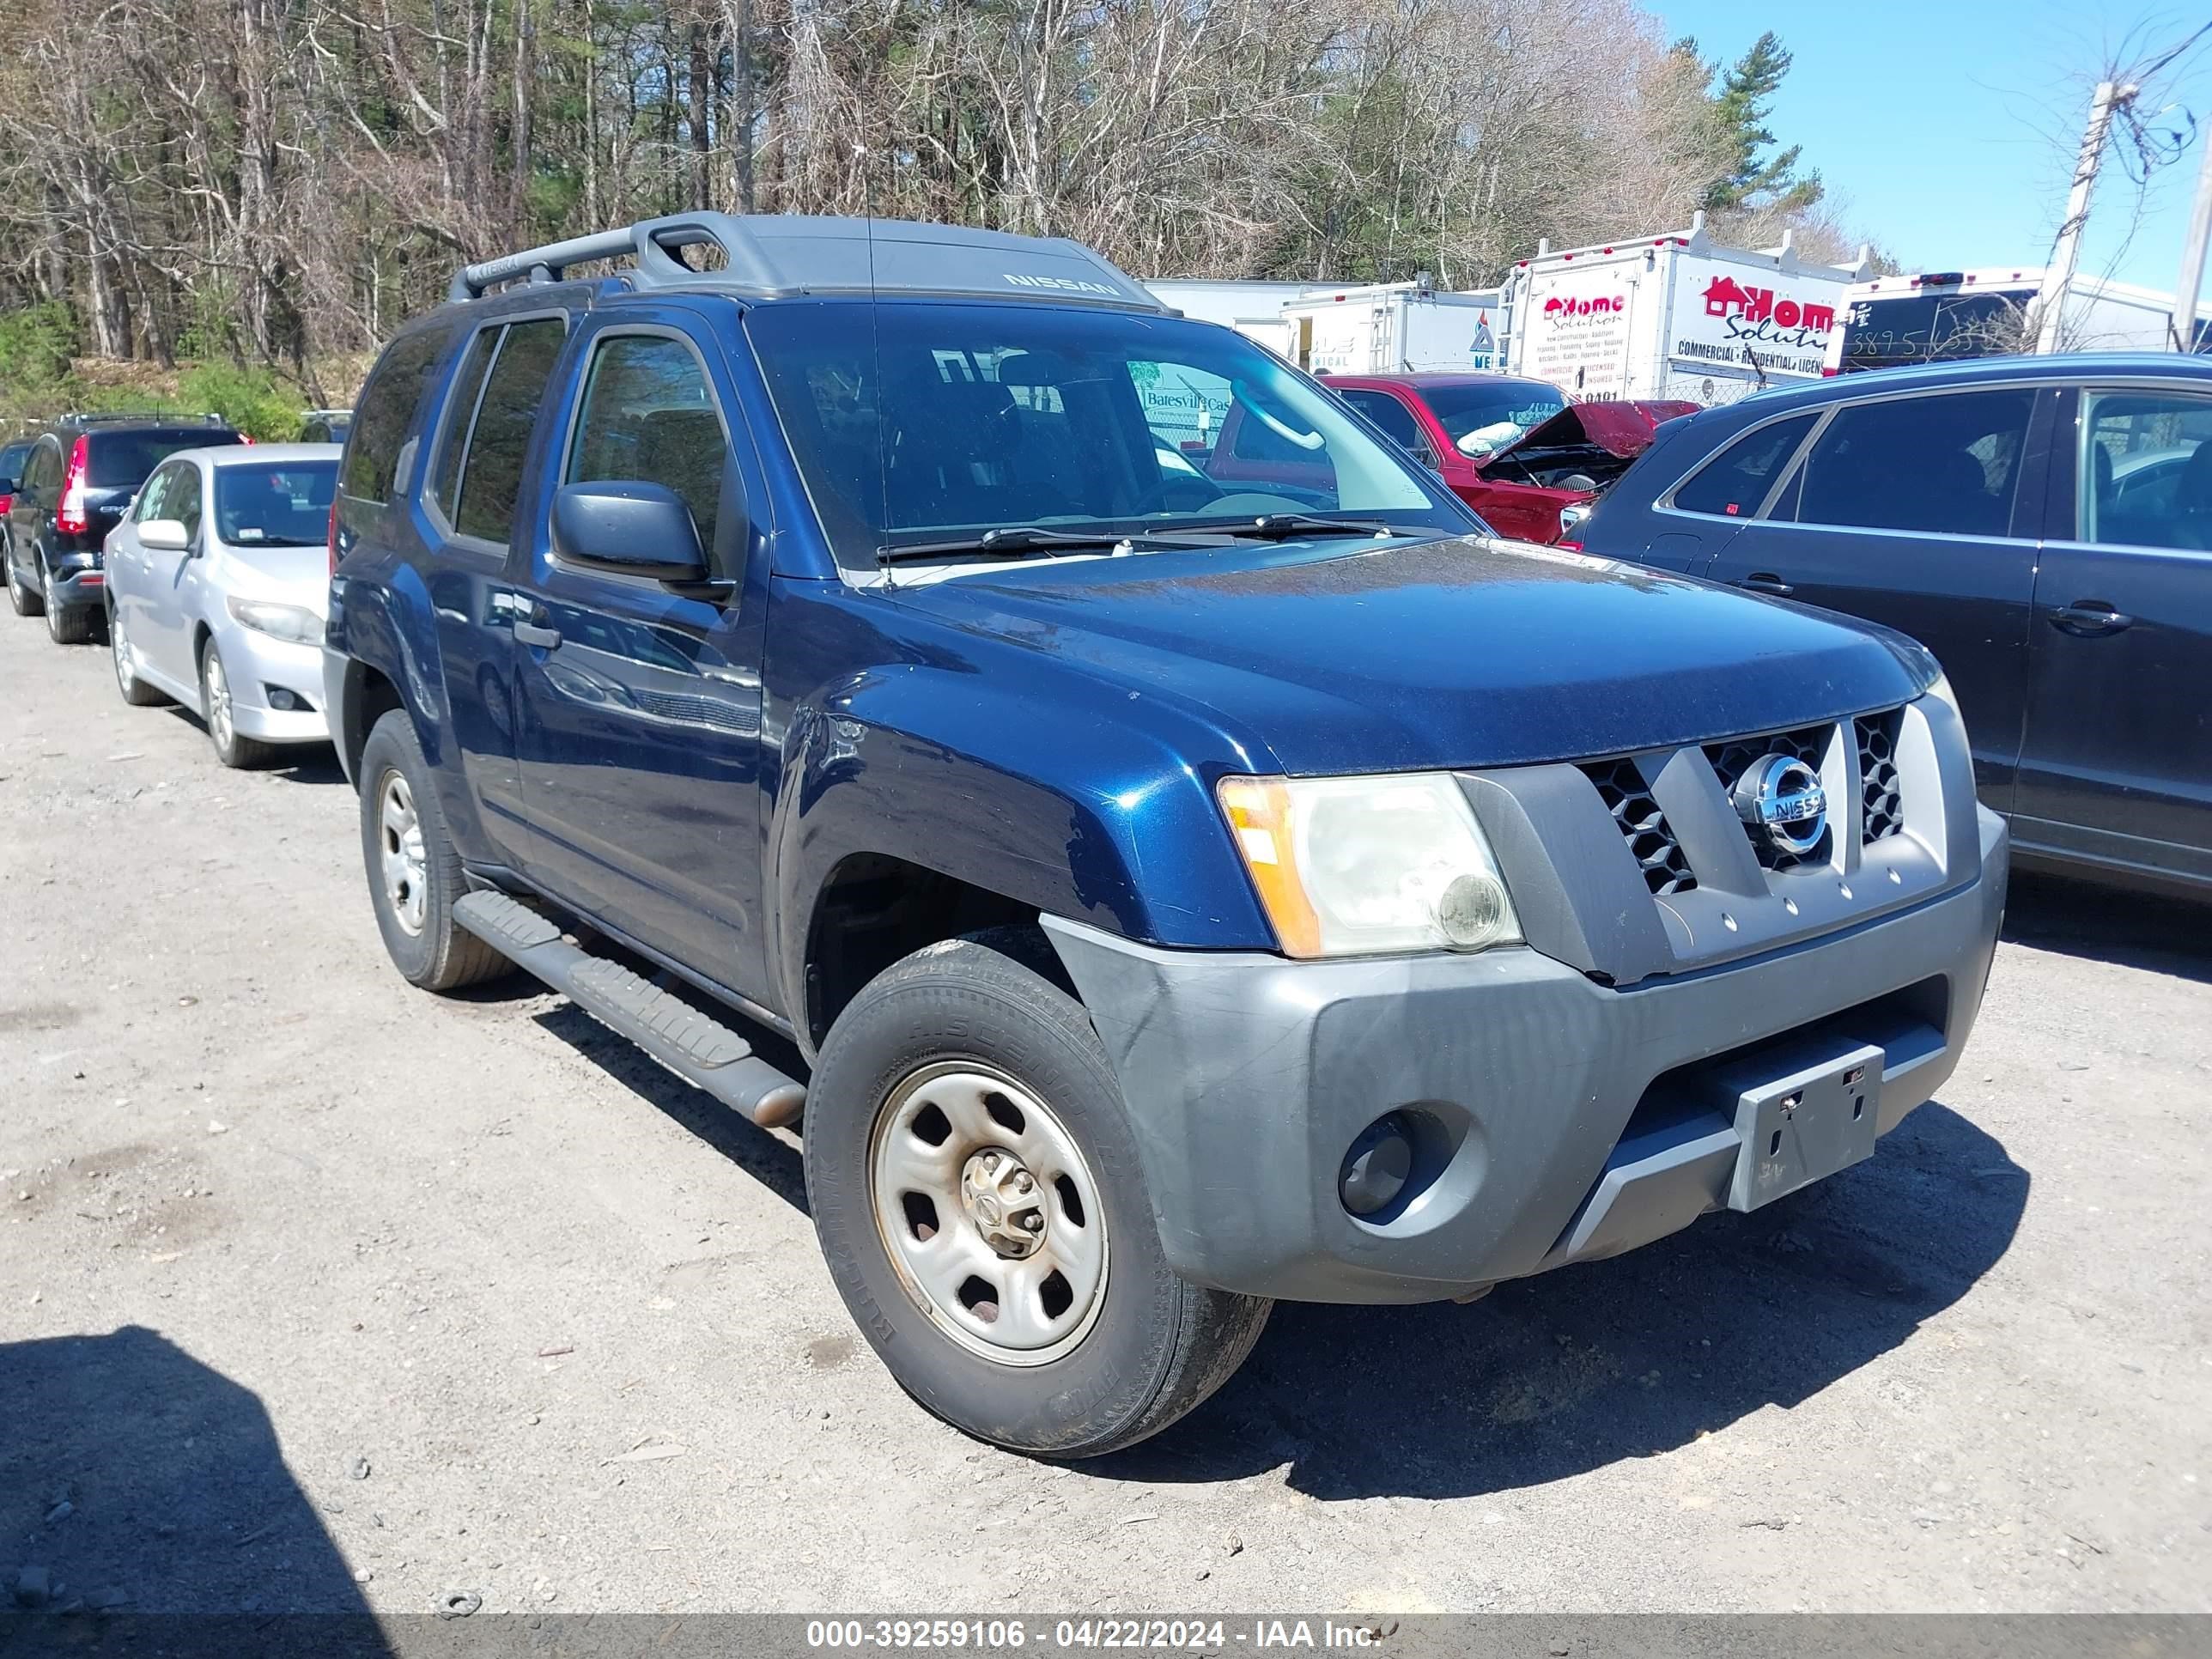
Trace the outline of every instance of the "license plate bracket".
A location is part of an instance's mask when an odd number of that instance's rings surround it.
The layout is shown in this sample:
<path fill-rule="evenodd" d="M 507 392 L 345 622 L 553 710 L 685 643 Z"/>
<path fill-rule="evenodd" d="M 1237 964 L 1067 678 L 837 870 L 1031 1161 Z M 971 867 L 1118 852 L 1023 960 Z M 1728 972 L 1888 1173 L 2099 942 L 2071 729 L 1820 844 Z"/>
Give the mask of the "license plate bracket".
<path fill-rule="evenodd" d="M 1743 1068 L 1731 1068 L 1724 1085 L 1735 1094 L 1734 1120 L 1741 1145 L 1728 1200 L 1730 1209 L 1749 1212 L 1870 1157 L 1876 1141 L 1884 1054 L 1875 1045 L 1858 1045 L 1814 1058 L 1802 1054 L 1773 1057 L 1747 1077 Z"/>

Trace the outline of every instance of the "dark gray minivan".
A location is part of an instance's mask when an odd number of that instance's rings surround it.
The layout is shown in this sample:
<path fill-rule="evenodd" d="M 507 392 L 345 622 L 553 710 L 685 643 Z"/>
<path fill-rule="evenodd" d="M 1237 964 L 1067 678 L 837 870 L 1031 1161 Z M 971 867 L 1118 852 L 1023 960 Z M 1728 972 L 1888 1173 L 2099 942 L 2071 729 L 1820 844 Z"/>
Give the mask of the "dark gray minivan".
<path fill-rule="evenodd" d="M 1862 617 L 1899 629 L 1929 647 L 1945 667 L 1966 720 L 1983 802 L 2011 817 L 2016 858 L 2083 875 L 2212 893 L 2212 361 L 2185 356 L 1995 357 L 1841 378 L 1765 393 L 1670 424 L 1583 526 L 1584 549 Z"/>

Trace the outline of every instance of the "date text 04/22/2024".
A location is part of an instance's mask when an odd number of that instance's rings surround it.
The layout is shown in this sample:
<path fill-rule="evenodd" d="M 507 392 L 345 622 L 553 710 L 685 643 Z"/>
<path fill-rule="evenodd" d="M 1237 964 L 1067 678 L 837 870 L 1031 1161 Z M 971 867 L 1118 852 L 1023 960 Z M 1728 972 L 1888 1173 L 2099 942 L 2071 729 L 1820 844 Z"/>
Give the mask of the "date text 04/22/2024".
<path fill-rule="evenodd" d="M 1035 1626 L 1021 1619 L 820 1620 L 807 1622 L 806 1644 L 814 1649 L 969 1650 L 986 1653 L 1036 1647 L 1045 1650 L 1115 1650 L 1218 1653 L 1229 1648 L 1358 1650 L 1380 1646 L 1391 1631 L 1372 1623 L 1338 1623 L 1333 1620 L 1255 1619 L 1242 1628 L 1220 1620 L 1085 1618 Z"/>

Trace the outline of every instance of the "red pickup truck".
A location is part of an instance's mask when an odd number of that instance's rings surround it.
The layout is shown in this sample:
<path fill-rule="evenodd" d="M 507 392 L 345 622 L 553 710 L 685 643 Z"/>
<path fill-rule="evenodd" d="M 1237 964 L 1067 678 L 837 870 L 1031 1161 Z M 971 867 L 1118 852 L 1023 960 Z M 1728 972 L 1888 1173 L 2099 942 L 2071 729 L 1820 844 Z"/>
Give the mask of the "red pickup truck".
<path fill-rule="evenodd" d="M 1697 404 L 1673 401 L 1568 403 L 1559 389 L 1546 382 L 1498 374 L 1438 373 L 1330 377 L 1326 384 L 1431 470 L 1503 536 L 1548 545 L 1561 538 L 1561 509 L 1585 505 L 1602 493 L 1649 445 L 1660 422 L 1697 411 Z"/>

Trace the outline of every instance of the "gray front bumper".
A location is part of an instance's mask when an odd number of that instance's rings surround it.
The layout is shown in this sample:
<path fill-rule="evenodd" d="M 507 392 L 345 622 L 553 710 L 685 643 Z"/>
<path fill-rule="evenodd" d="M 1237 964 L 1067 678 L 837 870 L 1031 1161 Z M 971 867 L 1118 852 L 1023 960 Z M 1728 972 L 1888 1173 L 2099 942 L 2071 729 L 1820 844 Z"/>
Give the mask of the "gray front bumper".
<path fill-rule="evenodd" d="M 1978 810 L 1979 869 L 1972 878 L 1909 908 L 1749 960 L 1613 989 L 1532 950 L 1318 962 L 1152 948 L 1049 916 L 1044 924 L 1085 1000 L 1128 1104 L 1166 1258 L 1186 1278 L 1221 1288 L 1310 1302 L 1406 1303 L 1439 1299 L 1649 1242 L 1725 1203 L 1738 1159 L 1735 1129 L 1692 1098 L 1741 1072 L 1820 1048 L 1881 1050 L 1877 1131 L 1885 1133 L 1948 1080 L 1977 1014 L 2004 906 L 2008 850 L 2002 821 Z M 1340 1204 L 1337 1180 L 1347 1146 L 1376 1117 L 1401 1108 L 1436 1131 L 1434 1177 L 1418 1200 L 1381 1225 L 1353 1218 Z M 1682 1072 L 1727 1056 L 1734 1071 Z"/>

